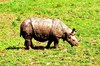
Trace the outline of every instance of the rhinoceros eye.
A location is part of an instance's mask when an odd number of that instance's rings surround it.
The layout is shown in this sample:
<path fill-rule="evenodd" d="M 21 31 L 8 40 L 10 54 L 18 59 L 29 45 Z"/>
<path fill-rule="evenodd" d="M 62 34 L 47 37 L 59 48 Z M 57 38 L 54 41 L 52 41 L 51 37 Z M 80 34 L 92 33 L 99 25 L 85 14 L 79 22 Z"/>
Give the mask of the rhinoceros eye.
<path fill-rule="evenodd" d="M 70 39 L 71 39 L 71 36 L 67 37 Z"/>

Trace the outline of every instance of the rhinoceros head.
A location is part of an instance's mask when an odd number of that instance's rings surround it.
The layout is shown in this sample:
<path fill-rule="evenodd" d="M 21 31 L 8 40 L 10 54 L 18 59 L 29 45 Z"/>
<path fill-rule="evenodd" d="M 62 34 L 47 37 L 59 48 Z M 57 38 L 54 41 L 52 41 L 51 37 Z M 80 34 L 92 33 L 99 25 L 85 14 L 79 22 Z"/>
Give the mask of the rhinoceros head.
<path fill-rule="evenodd" d="M 73 30 L 69 33 L 64 34 L 66 35 L 65 38 L 66 41 L 72 46 L 78 46 L 79 41 L 76 39 L 75 34 L 75 28 L 73 28 Z"/>

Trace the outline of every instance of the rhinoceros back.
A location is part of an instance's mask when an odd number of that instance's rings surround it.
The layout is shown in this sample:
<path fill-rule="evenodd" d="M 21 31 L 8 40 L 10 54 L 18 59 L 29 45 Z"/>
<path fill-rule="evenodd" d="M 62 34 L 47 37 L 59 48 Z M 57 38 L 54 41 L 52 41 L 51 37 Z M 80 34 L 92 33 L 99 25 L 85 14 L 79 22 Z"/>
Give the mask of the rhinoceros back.
<path fill-rule="evenodd" d="M 43 41 L 44 41 L 48 40 L 52 26 L 52 19 L 47 18 L 49 19 L 45 18 L 31 18 L 33 28 L 34 34 L 34 38 L 37 40 L 42 42 Z"/>
<path fill-rule="evenodd" d="M 52 37 L 50 36 L 57 37 L 62 37 L 67 26 L 60 21 L 59 19 L 55 19 L 43 18 L 31 18 L 31 19 L 32 24 L 33 28 L 34 33 L 33 31 L 34 35 L 33 37 L 37 40 L 40 41 L 45 41 L 49 39 L 53 39 L 49 37 Z"/>

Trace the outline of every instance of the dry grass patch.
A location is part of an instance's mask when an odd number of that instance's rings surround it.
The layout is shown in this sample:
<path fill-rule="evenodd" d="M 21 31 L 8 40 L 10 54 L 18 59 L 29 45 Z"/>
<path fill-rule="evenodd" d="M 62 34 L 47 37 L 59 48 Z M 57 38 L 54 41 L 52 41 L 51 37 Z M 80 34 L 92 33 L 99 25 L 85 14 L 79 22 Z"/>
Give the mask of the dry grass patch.
<path fill-rule="evenodd" d="M 7 2 L 11 0 L 9 0 L 0 0 L 0 2 Z"/>
<path fill-rule="evenodd" d="M 0 14 L 0 21 L 3 22 L 10 23 L 14 20 L 16 19 L 16 15 L 14 14 L 10 14 L 2 13 L 4 14 Z"/>

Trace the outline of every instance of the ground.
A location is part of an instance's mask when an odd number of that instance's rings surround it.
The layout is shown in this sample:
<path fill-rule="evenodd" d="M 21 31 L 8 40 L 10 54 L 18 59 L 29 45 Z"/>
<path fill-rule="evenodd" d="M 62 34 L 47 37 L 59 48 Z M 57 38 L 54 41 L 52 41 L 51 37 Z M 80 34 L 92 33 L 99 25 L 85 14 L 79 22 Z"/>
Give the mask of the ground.
<path fill-rule="evenodd" d="M 93 66 L 99 66 L 100 64 L 100 59 L 99 61 L 100 55 L 100 21 L 100 1 L 98 0 L 90 0 L 86 1 L 84 0 L 64 0 L 58 1 L 60 0 L 0 0 L 0 66 L 41 66 L 47 66 L 45 65 L 52 66 Z M 64 43 L 61 39 L 59 43 L 59 47 L 56 49 L 50 48 L 52 49 L 46 49 L 42 47 L 45 47 L 47 42 L 42 43 L 38 42 L 33 39 L 33 41 L 34 45 L 38 47 L 37 49 L 33 49 L 27 50 L 24 49 L 24 40 L 21 36 L 20 38 L 20 24 L 26 19 L 27 19 L 31 17 L 50 18 L 57 18 L 59 19 L 70 28 L 76 28 L 77 32 L 76 33 L 76 37 L 81 40 L 78 47 L 72 47 L 66 42 Z M 51 48 L 53 45 L 52 43 Z"/>

